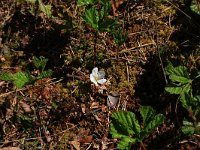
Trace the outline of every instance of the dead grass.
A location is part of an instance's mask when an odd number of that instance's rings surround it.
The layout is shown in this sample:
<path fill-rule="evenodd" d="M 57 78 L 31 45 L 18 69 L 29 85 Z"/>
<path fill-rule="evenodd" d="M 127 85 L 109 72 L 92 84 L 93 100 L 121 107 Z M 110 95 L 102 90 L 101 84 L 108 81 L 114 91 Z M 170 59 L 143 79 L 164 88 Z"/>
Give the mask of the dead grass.
<path fill-rule="evenodd" d="M 109 118 L 112 112 L 122 109 L 132 111 L 137 113 L 138 109 L 141 105 L 152 105 L 158 112 L 163 113 L 166 117 L 166 122 L 144 140 L 144 146 L 148 149 L 193 149 L 197 148 L 197 138 L 192 142 L 181 134 L 179 130 L 181 121 L 185 112 L 179 114 L 175 111 L 176 105 L 176 97 L 170 96 L 164 92 L 165 78 L 163 67 L 168 60 L 179 60 L 190 58 L 187 66 L 199 70 L 199 49 L 194 48 L 190 54 L 180 53 L 179 39 L 175 34 L 181 31 L 181 23 L 176 25 L 178 13 L 176 8 L 171 4 L 155 0 L 147 3 L 126 1 L 118 10 L 118 19 L 124 29 L 128 31 L 128 41 L 120 47 L 119 58 L 117 62 L 116 47 L 111 36 L 107 33 L 103 33 L 98 35 L 95 66 L 94 65 L 93 60 L 94 36 L 92 29 L 85 24 L 81 18 L 83 10 L 76 7 L 75 2 L 71 2 L 66 4 L 62 2 L 57 3 L 52 2 L 55 18 L 51 20 L 46 20 L 41 14 L 36 18 L 27 13 L 29 6 L 18 2 L 6 1 L 1 1 L 0 13 L 3 17 L 0 21 L 0 35 L 1 51 L 0 60 L 1 71 L 18 72 L 16 71 L 28 69 L 33 73 L 37 71 L 30 67 L 32 56 L 44 56 L 49 59 L 47 67 L 54 71 L 52 78 L 46 78 L 38 81 L 31 85 L 27 85 L 22 89 L 16 90 L 11 82 L 0 81 L 0 147 L 18 147 L 24 149 L 114 149 L 117 143 L 117 139 L 111 139 L 109 132 Z M 96 66 L 105 70 L 107 79 L 111 82 L 107 86 L 103 94 L 98 93 L 97 89 L 92 86 L 89 78 L 90 72 L 95 67 Z M 106 104 L 107 99 L 106 94 L 112 91 L 117 91 L 120 95 L 120 102 L 118 107 L 114 109 L 109 109 Z M 137 144 L 132 147 L 135 149 L 141 149 L 140 145 Z M 180 113 L 184 110 L 178 106 Z M 181 120 L 176 120 L 178 115 Z M 176 37 L 175 41 L 172 37 Z"/>

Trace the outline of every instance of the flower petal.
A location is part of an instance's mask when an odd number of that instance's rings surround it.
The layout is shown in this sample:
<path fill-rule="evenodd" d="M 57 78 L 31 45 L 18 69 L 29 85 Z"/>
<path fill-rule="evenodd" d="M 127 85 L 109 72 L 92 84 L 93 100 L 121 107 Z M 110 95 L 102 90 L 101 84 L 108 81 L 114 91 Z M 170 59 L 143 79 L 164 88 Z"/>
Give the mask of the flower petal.
<path fill-rule="evenodd" d="M 96 66 L 94 69 L 93 67 L 92 74 L 93 76 L 98 77 L 98 68 Z"/>
<path fill-rule="evenodd" d="M 105 76 L 105 71 L 104 70 L 100 70 L 97 74 L 98 74 L 98 78 L 100 79 L 103 79 Z"/>
<path fill-rule="evenodd" d="M 90 78 L 91 82 L 93 82 L 97 87 L 98 85 L 98 84 L 94 76 L 92 75 L 94 74 L 90 74 Z"/>
<path fill-rule="evenodd" d="M 104 84 L 107 80 L 105 79 L 101 79 L 96 81 L 100 84 Z"/>

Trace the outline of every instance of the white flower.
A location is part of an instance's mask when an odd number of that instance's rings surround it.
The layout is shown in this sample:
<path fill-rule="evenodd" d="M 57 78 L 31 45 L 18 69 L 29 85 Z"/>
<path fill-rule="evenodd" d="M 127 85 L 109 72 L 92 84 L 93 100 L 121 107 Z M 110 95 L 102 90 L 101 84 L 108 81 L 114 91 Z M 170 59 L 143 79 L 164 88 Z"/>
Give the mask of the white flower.
<path fill-rule="evenodd" d="M 98 71 L 98 68 L 96 67 L 94 68 L 93 69 L 91 75 L 90 73 L 90 78 L 91 82 L 93 82 L 97 87 L 98 85 L 99 84 L 103 84 L 108 80 L 104 79 L 105 75 L 105 72 L 102 70 Z"/>

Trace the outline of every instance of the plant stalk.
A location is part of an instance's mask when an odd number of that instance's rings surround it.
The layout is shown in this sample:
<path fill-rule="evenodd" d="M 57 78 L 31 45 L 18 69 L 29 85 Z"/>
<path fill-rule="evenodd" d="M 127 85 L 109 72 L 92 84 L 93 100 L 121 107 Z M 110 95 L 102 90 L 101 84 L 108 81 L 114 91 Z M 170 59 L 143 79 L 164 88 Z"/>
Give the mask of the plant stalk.
<path fill-rule="evenodd" d="M 95 62 L 96 58 L 96 52 L 97 38 L 97 34 L 98 36 L 97 31 L 95 31 L 94 38 L 94 43 L 93 56 L 93 64 L 95 67 L 96 60 Z"/>

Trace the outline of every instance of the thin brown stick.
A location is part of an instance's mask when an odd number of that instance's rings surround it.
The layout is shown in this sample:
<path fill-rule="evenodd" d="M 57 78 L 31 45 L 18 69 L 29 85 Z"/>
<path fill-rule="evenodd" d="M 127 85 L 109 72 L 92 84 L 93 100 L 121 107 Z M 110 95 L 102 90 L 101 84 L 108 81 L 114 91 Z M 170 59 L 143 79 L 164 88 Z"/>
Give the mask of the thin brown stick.
<path fill-rule="evenodd" d="M 136 49 L 143 48 L 141 47 L 146 47 L 151 45 L 155 45 L 155 43 L 148 43 L 146 44 L 141 45 L 134 47 L 130 48 L 121 50 L 119 53 L 124 53 L 132 51 Z"/>

